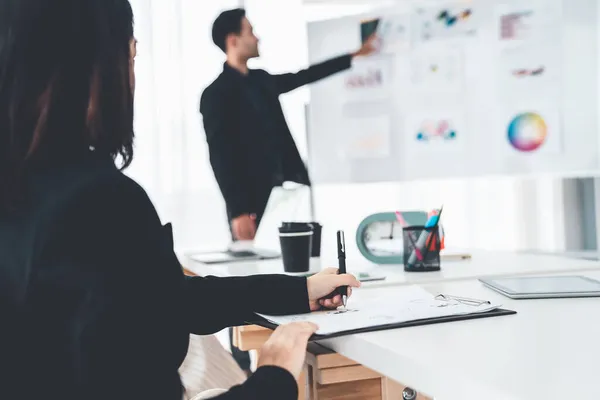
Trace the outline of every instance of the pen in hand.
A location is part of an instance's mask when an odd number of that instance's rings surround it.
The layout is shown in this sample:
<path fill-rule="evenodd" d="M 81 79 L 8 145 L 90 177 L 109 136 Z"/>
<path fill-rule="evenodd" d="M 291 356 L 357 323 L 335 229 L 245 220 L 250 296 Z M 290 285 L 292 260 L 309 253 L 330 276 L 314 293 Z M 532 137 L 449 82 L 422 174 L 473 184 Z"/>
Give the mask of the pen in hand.
<path fill-rule="evenodd" d="M 338 261 L 339 268 L 338 270 L 338 274 L 346 274 L 346 250 L 344 232 L 340 230 L 337 233 L 337 239 Z M 346 307 L 347 303 L 347 286 L 340 286 L 337 290 L 342 297 L 343 306 Z"/>

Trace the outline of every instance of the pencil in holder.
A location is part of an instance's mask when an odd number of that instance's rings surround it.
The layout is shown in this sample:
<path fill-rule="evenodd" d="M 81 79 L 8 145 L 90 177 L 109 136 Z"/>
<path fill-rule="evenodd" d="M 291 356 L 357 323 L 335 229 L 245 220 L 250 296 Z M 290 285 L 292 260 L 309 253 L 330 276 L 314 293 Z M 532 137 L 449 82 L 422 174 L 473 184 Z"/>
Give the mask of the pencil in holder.
<path fill-rule="evenodd" d="M 423 272 L 438 271 L 441 269 L 440 262 L 440 257 L 441 243 L 439 229 L 438 225 L 432 227 L 418 226 L 412 226 L 403 228 L 404 262 L 404 267 L 405 271 L 416 272 Z"/>

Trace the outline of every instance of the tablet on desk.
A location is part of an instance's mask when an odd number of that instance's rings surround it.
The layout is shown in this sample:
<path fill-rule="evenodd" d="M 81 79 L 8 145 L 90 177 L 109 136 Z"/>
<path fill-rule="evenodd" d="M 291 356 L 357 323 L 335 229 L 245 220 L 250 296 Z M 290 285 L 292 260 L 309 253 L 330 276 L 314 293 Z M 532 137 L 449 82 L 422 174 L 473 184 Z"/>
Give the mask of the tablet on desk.
<path fill-rule="evenodd" d="M 596 280 L 582 276 L 576 275 L 571 276 L 555 276 L 521 277 L 485 278 L 479 279 L 484 285 L 510 298 L 519 299 L 556 298 L 583 297 L 600 297 L 600 282 Z"/>

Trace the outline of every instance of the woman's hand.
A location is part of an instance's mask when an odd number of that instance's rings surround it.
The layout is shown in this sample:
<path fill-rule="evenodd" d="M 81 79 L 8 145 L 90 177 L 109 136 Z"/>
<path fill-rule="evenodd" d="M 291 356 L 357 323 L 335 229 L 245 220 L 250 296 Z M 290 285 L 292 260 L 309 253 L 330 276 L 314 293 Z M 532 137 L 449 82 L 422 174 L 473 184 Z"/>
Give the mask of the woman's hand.
<path fill-rule="evenodd" d="M 353 275 L 347 274 L 338 274 L 338 268 L 328 268 L 308 278 L 307 283 L 310 311 L 316 311 L 322 307 L 334 309 L 342 305 L 342 299 L 340 295 L 333 292 L 340 286 L 348 286 L 348 298 L 351 294 L 353 287 L 359 288 L 361 284 Z"/>
<path fill-rule="evenodd" d="M 263 346 L 259 353 L 258 363 L 258 367 L 265 366 L 276 366 L 289 371 L 297 380 L 301 372 L 304 364 L 308 340 L 312 334 L 316 332 L 318 328 L 315 324 L 307 322 L 297 322 L 279 326 Z"/>

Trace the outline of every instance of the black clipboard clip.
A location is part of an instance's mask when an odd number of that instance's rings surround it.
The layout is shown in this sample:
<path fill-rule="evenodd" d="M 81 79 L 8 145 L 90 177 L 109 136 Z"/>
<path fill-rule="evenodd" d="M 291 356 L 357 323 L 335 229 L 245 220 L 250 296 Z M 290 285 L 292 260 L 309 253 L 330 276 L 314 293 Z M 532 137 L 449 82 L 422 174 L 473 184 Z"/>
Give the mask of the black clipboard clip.
<path fill-rule="evenodd" d="M 475 307 L 483 305 L 491 305 L 491 302 L 486 300 L 482 300 L 455 296 L 442 294 L 438 294 L 440 295 L 435 296 L 435 300 L 444 301 L 456 301 L 462 304 L 466 305 L 475 306 Z"/>

